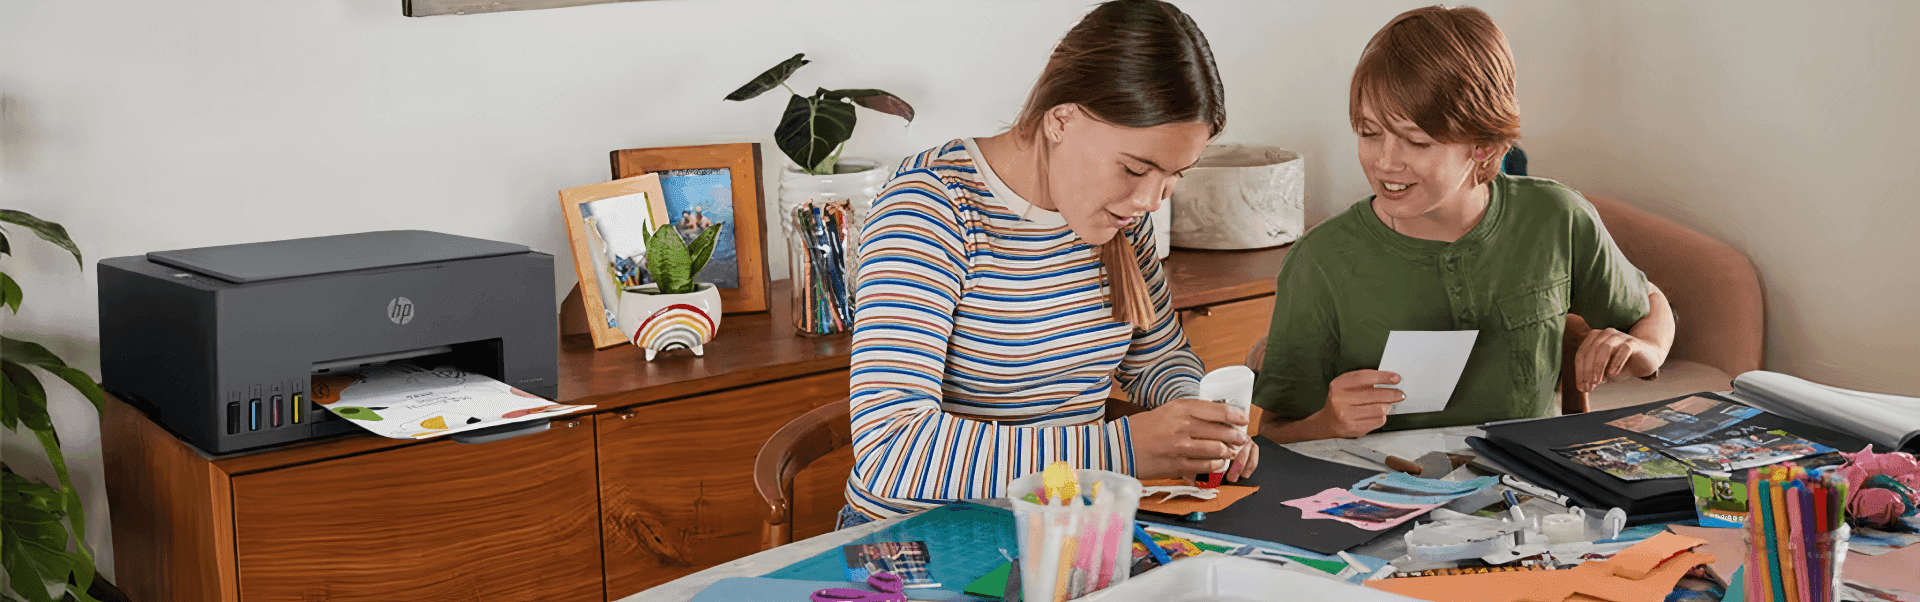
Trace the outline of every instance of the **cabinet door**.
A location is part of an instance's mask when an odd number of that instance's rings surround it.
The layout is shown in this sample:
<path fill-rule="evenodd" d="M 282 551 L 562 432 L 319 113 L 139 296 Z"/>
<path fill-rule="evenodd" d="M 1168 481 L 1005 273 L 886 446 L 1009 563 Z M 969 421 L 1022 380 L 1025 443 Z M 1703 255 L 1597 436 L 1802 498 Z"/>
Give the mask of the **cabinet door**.
<path fill-rule="evenodd" d="M 597 416 L 608 599 L 616 600 L 701 569 L 751 554 L 759 550 L 763 520 L 763 504 L 752 483 L 753 461 L 763 443 L 789 421 L 820 405 L 845 401 L 849 388 L 849 372 L 836 371 L 774 383 L 644 406 Z M 844 482 L 847 474 L 823 475 L 810 470 L 831 491 L 828 481 Z"/>
<path fill-rule="evenodd" d="M 473 446 L 445 440 L 232 478 L 241 601 L 446 600 L 599 602 L 604 599 L 592 428 L 589 417 L 555 421 L 549 431 Z"/>
<path fill-rule="evenodd" d="M 1223 303 L 1181 311 L 1182 327 L 1194 350 L 1209 371 L 1227 366 L 1243 364 L 1252 344 L 1267 333 L 1274 302 L 1272 295 Z"/>
<path fill-rule="evenodd" d="M 1223 367 L 1244 364 L 1252 344 L 1267 334 L 1274 303 L 1273 295 L 1206 306 L 1181 312 L 1183 329 L 1196 353 L 1209 371 Z M 1257 434 L 1263 413 L 1259 407 L 1250 408 L 1248 431 L 1250 435 Z M 1261 366 L 1249 366 L 1257 372 Z"/>

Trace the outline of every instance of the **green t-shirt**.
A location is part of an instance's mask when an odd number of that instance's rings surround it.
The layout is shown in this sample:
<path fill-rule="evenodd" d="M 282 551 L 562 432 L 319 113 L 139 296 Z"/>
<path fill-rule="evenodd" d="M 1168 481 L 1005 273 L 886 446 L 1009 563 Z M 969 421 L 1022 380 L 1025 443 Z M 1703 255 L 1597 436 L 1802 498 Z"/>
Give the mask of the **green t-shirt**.
<path fill-rule="evenodd" d="M 1426 428 L 1551 415 L 1566 316 L 1571 310 L 1596 328 L 1627 330 L 1649 311 L 1646 277 L 1619 252 L 1591 205 L 1575 191 L 1551 180 L 1501 175 L 1492 181 L 1487 214 L 1466 234 L 1452 243 L 1412 238 L 1395 232 L 1376 217 L 1367 198 L 1308 232 L 1295 243 L 1278 275 L 1276 300 L 1264 362 L 1254 389 L 1254 403 L 1283 417 L 1304 418 L 1324 407 L 1331 379 L 1354 370 L 1378 368 L 1390 330 L 1478 330 L 1471 354 L 1445 411 L 1390 416 L 1382 430 Z"/>

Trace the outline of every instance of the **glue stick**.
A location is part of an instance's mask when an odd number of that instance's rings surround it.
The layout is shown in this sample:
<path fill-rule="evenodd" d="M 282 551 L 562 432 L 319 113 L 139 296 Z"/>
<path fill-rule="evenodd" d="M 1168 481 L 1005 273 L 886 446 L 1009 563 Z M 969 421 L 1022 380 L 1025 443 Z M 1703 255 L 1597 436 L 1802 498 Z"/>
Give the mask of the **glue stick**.
<path fill-rule="evenodd" d="M 1244 366 L 1230 366 L 1212 371 L 1203 377 L 1199 389 L 1199 398 L 1224 403 L 1239 409 L 1244 413 L 1250 410 L 1252 389 L 1255 381 L 1255 372 Z M 1218 488 L 1223 480 L 1227 471 L 1223 470 L 1206 475 L 1204 479 L 1196 479 L 1198 486 L 1206 488 Z"/>

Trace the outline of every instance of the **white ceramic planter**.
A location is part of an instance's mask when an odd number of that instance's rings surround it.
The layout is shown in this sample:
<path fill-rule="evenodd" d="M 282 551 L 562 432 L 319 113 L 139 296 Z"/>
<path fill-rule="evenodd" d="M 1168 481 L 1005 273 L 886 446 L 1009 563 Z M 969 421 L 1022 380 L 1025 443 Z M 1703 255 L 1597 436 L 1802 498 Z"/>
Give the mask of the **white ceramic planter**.
<path fill-rule="evenodd" d="M 1230 250 L 1274 247 L 1292 242 L 1304 232 L 1304 163 L 1298 153 L 1270 146 L 1218 144 L 1207 146 L 1198 164 L 1187 172 L 1172 196 L 1172 204 L 1177 205 L 1171 220 L 1171 246 L 1194 249 Z"/>
<path fill-rule="evenodd" d="M 625 288 L 620 295 L 616 316 L 620 329 L 634 345 L 645 349 L 645 360 L 652 361 L 659 352 L 677 349 L 691 349 L 696 356 L 704 355 L 704 345 L 716 336 L 722 317 L 721 299 L 717 289 L 710 283 L 699 283 L 700 289 L 693 293 L 675 294 L 661 294 L 657 292 L 657 283 Z"/>

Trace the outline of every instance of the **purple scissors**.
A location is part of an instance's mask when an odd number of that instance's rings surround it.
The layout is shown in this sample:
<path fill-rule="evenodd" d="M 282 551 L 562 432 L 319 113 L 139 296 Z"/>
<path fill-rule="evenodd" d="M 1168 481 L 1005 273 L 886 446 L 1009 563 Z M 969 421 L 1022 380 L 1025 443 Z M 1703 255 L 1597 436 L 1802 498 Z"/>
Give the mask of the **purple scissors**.
<path fill-rule="evenodd" d="M 894 574 L 886 572 L 879 572 L 871 575 L 867 580 L 868 585 L 878 591 L 871 591 L 848 588 L 829 588 L 816 591 L 810 595 L 810 602 L 904 602 L 908 599 L 903 593 L 903 586 L 901 578 Z"/>

